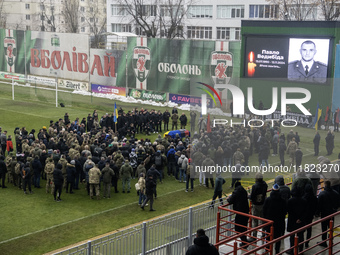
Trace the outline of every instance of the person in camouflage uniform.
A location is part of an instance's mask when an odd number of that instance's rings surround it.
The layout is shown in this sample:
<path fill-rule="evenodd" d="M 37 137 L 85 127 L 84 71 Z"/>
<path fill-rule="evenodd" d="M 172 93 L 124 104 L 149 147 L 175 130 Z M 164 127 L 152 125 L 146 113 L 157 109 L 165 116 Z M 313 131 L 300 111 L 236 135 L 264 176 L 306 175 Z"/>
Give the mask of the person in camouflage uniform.
<path fill-rule="evenodd" d="M 287 154 L 289 154 L 290 160 L 290 165 L 295 165 L 295 154 L 296 150 L 298 147 L 296 141 L 295 143 L 295 138 L 292 138 L 292 139 L 289 143 L 287 147 Z"/>
<path fill-rule="evenodd" d="M 7 182 L 9 183 L 13 183 L 13 178 L 11 169 L 12 157 L 12 153 L 10 154 L 6 157 L 5 162 L 7 169 Z"/>
<path fill-rule="evenodd" d="M 66 188 L 67 180 L 67 173 L 66 169 L 67 167 L 67 163 L 68 163 L 65 157 L 65 155 L 61 155 L 61 157 L 59 161 L 58 160 L 58 164 L 61 164 L 62 166 L 62 172 L 64 179 L 63 184 L 63 188 Z"/>
<path fill-rule="evenodd" d="M 241 151 L 240 148 L 237 148 L 237 151 L 235 152 L 233 156 L 234 164 L 236 164 L 236 162 L 240 162 L 241 164 L 242 165 L 244 161 L 244 155 Z"/>
<path fill-rule="evenodd" d="M 106 198 L 110 198 L 111 191 L 111 187 L 112 177 L 115 175 L 113 169 L 110 168 L 110 162 L 107 161 L 105 164 L 105 166 L 102 170 L 104 191 L 103 192 L 103 197 Z"/>
<path fill-rule="evenodd" d="M 118 168 L 120 169 L 123 164 L 124 160 L 124 158 L 120 150 L 118 150 L 115 154 L 113 159 Z"/>
<path fill-rule="evenodd" d="M 89 175 L 90 193 L 90 197 L 92 200 L 93 196 L 93 189 L 95 189 L 95 191 L 97 199 L 98 201 L 100 198 L 100 191 L 99 187 L 100 181 L 101 173 L 99 169 L 97 164 L 92 168 L 90 169 L 88 173 Z"/>
<path fill-rule="evenodd" d="M 49 188 L 51 188 L 51 194 L 55 193 L 54 192 L 54 189 L 53 174 L 55 166 L 52 158 L 48 158 L 46 163 L 44 171 L 46 174 L 46 179 L 47 177 L 46 184 L 46 193 L 48 193 L 49 192 Z"/>
<path fill-rule="evenodd" d="M 131 177 L 133 173 L 133 170 L 131 166 L 130 165 L 128 160 L 126 160 L 124 165 L 120 168 L 120 175 L 122 179 L 122 185 L 123 193 L 125 193 L 125 188 L 127 191 L 127 193 L 130 193 L 131 185 Z"/>

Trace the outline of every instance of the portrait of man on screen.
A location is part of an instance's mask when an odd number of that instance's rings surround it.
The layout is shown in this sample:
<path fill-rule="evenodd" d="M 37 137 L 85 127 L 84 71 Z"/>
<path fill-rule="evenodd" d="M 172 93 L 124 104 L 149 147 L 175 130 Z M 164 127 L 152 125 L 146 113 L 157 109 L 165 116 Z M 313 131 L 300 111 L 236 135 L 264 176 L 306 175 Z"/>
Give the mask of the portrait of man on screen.
<path fill-rule="evenodd" d="M 289 62 L 288 67 L 288 79 L 294 81 L 308 82 L 325 83 L 327 79 L 327 64 L 323 63 L 319 61 L 315 60 L 315 56 L 317 53 L 317 48 L 316 43 L 311 40 L 304 40 L 301 44 L 299 51 L 300 55 L 300 59 Z"/>

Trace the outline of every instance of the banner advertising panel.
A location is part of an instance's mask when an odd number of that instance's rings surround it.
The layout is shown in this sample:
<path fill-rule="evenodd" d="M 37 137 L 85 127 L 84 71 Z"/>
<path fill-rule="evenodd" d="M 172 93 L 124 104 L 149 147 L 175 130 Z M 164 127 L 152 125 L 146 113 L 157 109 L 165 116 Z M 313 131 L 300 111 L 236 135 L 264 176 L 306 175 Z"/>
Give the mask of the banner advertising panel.
<path fill-rule="evenodd" d="M 58 33 L 34 31 L 31 31 L 31 47 L 29 50 L 31 55 L 30 58 L 30 73 L 43 76 L 48 76 L 61 77 L 67 79 L 83 81 L 88 81 L 89 77 L 88 73 L 89 71 L 89 41 L 87 35 L 78 34 Z"/>
<path fill-rule="evenodd" d="M 94 93 L 109 94 L 113 94 L 126 97 L 126 88 L 121 87 L 107 86 L 95 84 L 91 84 L 91 91 Z"/>
<path fill-rule="evenodd" d="M 122 65 L 124 73 L 125 68 L 125 53 L 124 51 L 105 49 L 90 49 L 90 56 L 91 63 L 90 76 L 91 74 L 90 80 L 98 84 L 109 85 L 113 86 L 116 85 L 116 78 L 118 70 L 118 65 Z M 122 60 L 124 63 L 121 63 Z"/>
<path fill-rule="evenodd" d="M 201 97 L 191 96 L 175 94 L 170 93 L 169 96 L 169 101 L 179 104 L 184 104 L 197 105 L 201 106 Z M 207 107 L 212 108 L 213 106 L 213 101 L 209 99 L 207 99 Z"/>
<path fill-rule="evenodd" d="M 47 86 L 51 86 L 55 87 L 56 80 L 53 78 L 49 78 L 37 76 L 29 75 L 27 77 L 29 81 L 29 82 L 34 83 L 34 82 L 38 84 L 46 85 Z"/>
<path fill-rule="evenodd" d="M 221 42 L 197 40 L 170 40 L 155 38 L 143 38 L 129 37 L 127 53 L 128 85 L 130 88 L 143 89 L 162 92 L 168 92 L 176 94 L 191 94 L 190 86 L 194 86 L 199 82 L 207 83 L 213 86 L 215 84 L 231 84 L 238 85 L 238 68 L 240 65 L 240 42 Z M 124 73 L 118 73 L 117 84 L 125 84 L 126 77 Z"/>
<path fill-rule="evenodd" d="M 158 101 L 162 101 L 162 102 L 166 101 L 166 93 L 143 90 L 135 89 L 130 89 L 129 92 L 129 96 L 134 98 L 137 99 L 147 100 Z"/>
<path fill-rule="evenodd" d="M 25 41 L 25 31 L 16 30 L 8 29 L 0 29 L 0 49 L 2 49 L 0 52 L 0 71 L 11 73 L 16 73 L 25 74 L 25 70 L 27 67 L 25 69 L 25 60 L 27 65 L 29 63 L 29 57 L 26 56 Z M 27 35 L 30 35 L 30 31 L 26 31 L 26 39 L 27 41 Z M 30 42 L 26 41 L 26 45 Z"/>
<path fill-rule="evenodd" d="M 21 74 L 14 73 L 0 72 L 0 79 L 13 80 L 11 79 L 23 82 L 25 82 L 25 76 Z"/>
<path fill-rule="evenodd" d="M 74 81 L 62 79 L 58 79 L 58 88 L 63 89 L 63 88 L 67 89 L 78 90 L 85 91 L 89 91 L 89 87 L 87 82 Z"/>

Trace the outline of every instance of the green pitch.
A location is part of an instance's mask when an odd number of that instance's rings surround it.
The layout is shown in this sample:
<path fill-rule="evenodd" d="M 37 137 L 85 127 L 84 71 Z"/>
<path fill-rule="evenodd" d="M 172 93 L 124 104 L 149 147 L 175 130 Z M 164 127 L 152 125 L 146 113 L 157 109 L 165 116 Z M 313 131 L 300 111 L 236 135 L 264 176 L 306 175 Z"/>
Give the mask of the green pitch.
<path fill-rule="evenodd" d="M 138 198 L 134 189 L 135 179 L 131 183 L 132 188 L 130 194 L 112 193 L 111 199 L 91 200 L 87 194 L 84 184 L 80 185 L 80 190 L 76 190 L 74 194 L 66 194 L 64 189 L 62 195 L 63 202 L 56 203 L 51 194 L 46 194 L 44 189 L 33 189 L 34 195 L 24 195 L 22 191 L 8 183 L 8 189 L 0 189 L 0 204 L 1 208 L 0 227 L 0 254 L 40 254 L 55 250 L 142 221 L 211 199 L 214 191 L 198 185 L 198 180 L 195 180 L 194 192 L 185 193 L 185 184 L 177 181 L 173 178 L 166 176 L 163 184 L 158 184 L 157 188 L 158 198 L 154 204 L 155 212 L 143 211 L 138 207 Z M 0 84 L 0 125 L 3 130 L 8 130 L 8 135 L 12 135 L 15 127 L 25 127 L 29 131 L 33 128 L 37 131 L 44 126 L 48 126 L 50 120 L 56 121 L 64 116 L 65 112 L 69 113 L 71 122 L 77 117 L 82 118 L 97 109 L 100 116 L 107 112 L 112 113 L 114 106 L 114 100 L 63 93 L 59 93 L 58 104 L 62 102 L 67 106 L 65 108 L 55 107 L 56 98 L 53 92 L 30 88 L 15 88 L 15 101 L 12 100 L 11 86 Z M 293 130 L 299 132 L 301 139 L 300 146 L 304 154 L 303 163 L 317 163 L 316 157 L 313 156 L 313 138 L 316 131 L 298 127 Z M 126 111 L 136 108 L 159 109 L 163 112 L 166 108 L 137 104 L 129 104 L 116 101 L 117 107 L 121 107 Z M 326 155 L 325 142 L 326 131 L 320 131 L 321 136 L 320 155 Z M 340 137 L 336 132 L 335 137 L 335 149 L 329 159 L 335 160 L 339 151 L 338 143 Z M 250 165 L 258 165 L 257 154 L 253 154 L 250 160 Z M 269 162 L 274 165 L 279 165 L 279 158 L 270 156 Z M 224 186 L 224 192 L 231 192 L 229 178 Z M 153 142 L 157 134 L 148 136 Z M 282 132 L 288 133 L 289 129 L 282 128 Z M 41 186 L 45 187 L 45 182 L 41 181 Z M 121 182 L 119 182 L 119 188 L 121 192 Z M 285 160 L 288 162 L 288 155 Z"/>

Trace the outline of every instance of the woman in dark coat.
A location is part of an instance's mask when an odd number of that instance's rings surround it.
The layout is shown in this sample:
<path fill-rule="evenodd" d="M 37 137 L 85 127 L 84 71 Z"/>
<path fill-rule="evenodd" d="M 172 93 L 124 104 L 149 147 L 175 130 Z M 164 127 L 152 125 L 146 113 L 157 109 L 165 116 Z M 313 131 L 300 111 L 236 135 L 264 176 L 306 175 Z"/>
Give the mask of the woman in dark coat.
<path fill-rule="evenodd" d="M 325 139 L 326 141 L 326 145 L 327 155 L 331 155 L 333 151 L 334 147 L 334 137 L 333 133 L 329 130 Z"/>
<path fill-rule="evenodd" d="M 292 197 L 288 201 L 288 217 L 287 232 L 291 232 L 304 226 L 305 224 L 306 218 L 307 202 L 303 197 L 302 199 L 302 194 L 303 192 L 300 187 L 296 186 L 292 191 L 291 193 Z M 299 243 L 303 242 L 304 240 L 304 231 L 302 231 L 298 233 Z M 294 245 L 294 235 L 293 235 L 291 236 L 290 237 L 290 244 L 292 248 Z M 302 251 L 303 249 L 303 245 L 299 245 L 299 250 Z"/>
<path fill-rule="evenodd" d="M 233 210 L 249 214 L 248 194 L 246 190 L 243 187 L 240 182 L 236 182 L 235 185 L 235 189 L 232 194 L 227 199 L 229 204 L 233 204 Z M 237 224 L 245 226 L 246 227 L 240 227 L 242 226 L 235 225 L 235 231 L 239 233 L 241 233 L 247 231 L 247 226 L 249 217 L 237 214 L 235 218 L 235 224 Z M 248 247 L 247 237 L 244 235 L 245 236 L 241 236 L 242 243 L 240 245 L 241 247 L 246 248 Z"/>

